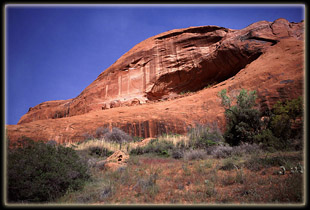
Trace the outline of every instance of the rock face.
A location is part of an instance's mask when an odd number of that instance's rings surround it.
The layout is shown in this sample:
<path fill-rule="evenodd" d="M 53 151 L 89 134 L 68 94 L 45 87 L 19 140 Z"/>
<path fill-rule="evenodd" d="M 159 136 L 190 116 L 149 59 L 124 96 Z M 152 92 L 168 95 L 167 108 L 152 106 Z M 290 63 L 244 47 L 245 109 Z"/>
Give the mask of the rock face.
<path fill-rule="evenodd" d="M 106 70 L 77 97 L 69 100 L 44 102 L 32 108 L 22 117 L 17 125 L 7 126 L 9 137 L 15 139 L 19 136 L 24 135 L 35 138 L 47 139 L 54 139 L 59 142 L 77 141 L 81 139 L 84 132 L 92 133 L 99 126 L 118 127 L 133 135 L 148 137 L 152 137 L 164 132 L 184 133 L 188 127 L 198 122 L 203 123 L 217 123 L 223 130 L 224 120 L 223 111 L 217 93 L 224 88 L 233 94 L 242 88 L 257 90 L 258 99 L 263 109 L 270 108 L 277 100 L 293 98 L 303 94 L 304 66 L 304 23 L 291 23 L 284 19 L 279 19 L 273 22 L 261 21 L 253 24 L 241 30 L 233 30 L 215 26 L 193 27 L 169 31 L 150 38 L 138 44 L 120 58 Z M 188 94 L 180 94 L 188 91 L 192 92 Z"/>
<path fill-rule="evenodd" d="M 193 27 L 169 31 L 150 38 L 138 44 L 125 54 L 107 69 L 100 74 L 96 80 L 92 83 L 76 98 L 62 101 L 45 102 L 29 109 L 28 113 L 21 118 L 18 124 L 44 119 L 51 119 L 84 114 L 93 110 L 99 110 L 141 104 L 151 101 L 168 98 L 183 91 L 197 91 L 211 84 L 220 82 L 234 75 L 258 57 L 270 46 L 274 45 L 281 39 L 287 37 L 294 37 L 302 40 L 303 24 L 290 23 L 286 20 L 280 19 L 272 23 L 265 21 L 255 23 L 241 30 L 233 30 L 216 26 Z"/>

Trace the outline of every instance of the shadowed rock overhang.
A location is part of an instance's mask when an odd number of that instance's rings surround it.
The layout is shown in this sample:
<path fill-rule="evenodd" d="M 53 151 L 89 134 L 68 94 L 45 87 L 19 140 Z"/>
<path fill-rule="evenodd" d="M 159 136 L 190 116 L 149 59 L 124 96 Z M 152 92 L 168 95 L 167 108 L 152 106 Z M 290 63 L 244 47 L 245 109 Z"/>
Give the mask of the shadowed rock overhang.
<path fill-rule="evenodd" d="M 147 137 L 169 132 L 182 133 L 186 132 L 188 125 L 192 125 L 194 121 L 203 122 L 208 121 L 223 124 L 223 113 L 216 95 L 221 88 L 225 88 L 229 90 L 244 88 L 256 89 L 259 97 L 265 107 L 269 107 L 281 97 L 288 98 L 298 95 L 302 92 L 302 84 L 304 23 L 291 23 L 284 19 L 279 19 L 273 22 L 263 21 L 252 24 L 242 30 L 234 30 L 216 26 L 203 26 L 172 30 L 147 39 L 138 44 L 122 56 L 113 64 L 99 75 L 96 79 L 75 98 L 66 100 L 47 101 L 29 109 L 27 114 L 22 117 L 17 125 L 8 126 L 9 134 L 13 139 L 21 135 L 45 139 L 53 139 L 62 142 L 81 139 L 83 133 L 94 131 L 97 127 L 108 126 L 116 126 L 133 135 Z M 198 95 L 182 98 L 180 93 L 188 91 L 194 92 L 213 85 L 213 89 L 200 90 Z M 167 100 L 163 105 L 153 102 Z M 136 105 L 147 104 L 144 106 Z"/>

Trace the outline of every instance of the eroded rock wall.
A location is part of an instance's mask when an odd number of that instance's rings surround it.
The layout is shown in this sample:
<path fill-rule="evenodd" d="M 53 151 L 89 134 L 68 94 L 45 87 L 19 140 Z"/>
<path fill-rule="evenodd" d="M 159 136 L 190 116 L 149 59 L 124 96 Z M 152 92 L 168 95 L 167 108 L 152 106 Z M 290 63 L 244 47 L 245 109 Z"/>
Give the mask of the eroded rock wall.
<path fill-rule="evenodd" d="M 45 102 L 32 108 L 26 115 L 21 118 L 21 122 L 17 125 L 10 125 L 6 126 L 8 138 L 13 141 L 23 136 L 27 136 L 36 140 L 55 140 L 60 143 L 66 143 L 84 140 L 86 134 L 95 134 L 97 127 L 117 127 L 134 136 L 149 137 L 154 137 L 163 133 L 186 133 L 187 129 L 197 123 L 204 124 L 216 125 L 223 131 L 225 127 L 224 109 L 217 93 L 226 88 L 229 94 L 235 95 L 243 88 L 249 90 L 256 90 L 258 97 L 257 102 L 261 110 L 270 109 L 276 101 L 296 98 L 304 93 L 304 46 L 303 23 L 289 23 L 285 20 L 280 19 L 272 23 L 264 21 L 253 24 L 244 29 L 237 31 L 213 27 L 225 34 L 221 40 L 210 45 L 215 49 L 214 54 L 201 53 L 202 57 L 195 59 L 191 58 L 181 66 L 186 70 L 170 70 L 177 67 L 171 67 L 169 72 L 163 74 L 152 68 L 156 79 L 145 84 L 139 80 L 145 90 L 141 91 L 138 87 L 134 89 L 118 89 L 128 85 L 128 81 L 119 82 L 121 77 L 131 72 L 130 77 L 135 70 L 122 71 L 120 67 L 126 67 L 128 58 L 138 52 L 151 50 L 154 46 L 147 44 L 143 45 L 139 44 L 123 56 L 104 72 L 76 98 L 62 101 Z M 224 80 L 208 88 L 201 89 L 201 78 L 205 69 L 211 70 L 212 65 L 225 68 L 236 66 L 236 73 L 221 71 L 215 74 Z M 160 40 L 171 39 L 184 34 L 187 29 L 192 32 L 199 29 L 188 28 L 164 33 L 146 40 L 145 43 L 152 43 L 157 36 Z M 183 95 L 175 94 L 182 90 L 200 90 L 198 91 Z M 115 108 L 101 108 L 110 100 L 115 100 L 110 105 Z M 137 77 L 150 78 L 150 73 L 147 77 L 143 76 L 143 68 L 139 66 L 141 75 L 136 73 Z M 194 61 L 198 65 L 205 66 L 201 70 L 189 67 L 194 65 Z M 144 57 L 137 61 L 133 59 L 133 64 L 143 64 Z M 162 99 L 168 97 L 164 101 L 155 104 L 154 100 Z M 57 117 L 56 113 L 66 113 L 62 118 Z M 209 56 L 215 56 L 210 60 L 204 58 Z M 207 84 L 215 80 L 205 80 Z M 249 63 L 244 62 L 248 59 L 253 61 Z M 174 78 L 179 74 L 181 79 Z M 122 96 L 129 100 L 121 100 Z M 187 83 L 190 78 L 193 82 Z M 110 84 L 113 88 L 109 91 Z M 146 73 L 152 71 L 147 69 Z M 206 29 L 207 33 L 212 33 Z M 212 64 L 211 60 L 216 62 Z"/>
<path fill-rule="evenodd" d="M 258 57 L 271 46 L 276 44 L 279 40 L 288 37 L 293 37 L 301 40 L 303 36 L 303 23 L 291 23 L 284 19 L 279 19 L 274 22 L 263 21 L 255 23 L 241 30 L 233 30 L 216 26 L 209 26 L 193 27 L 169 31 L 150 38 L 138 44 L 120 58 L 112 65 L 100 74 L 97 79 L 86 88 L 80 95 L 75 98 L 67 100 L 55 107 L 55 102 L 43 102 L 48 106 L 37 105 L 21 118 L 18 124 L 44 119 L 49 119 L 72 116 L 87 113 L 93 110 L 101 110 L 124 106 L 143 104 L 151 101 L 170 98 L 182 92 L 199 90 L 211 84 L 218 83 L 234 75 Z"/>

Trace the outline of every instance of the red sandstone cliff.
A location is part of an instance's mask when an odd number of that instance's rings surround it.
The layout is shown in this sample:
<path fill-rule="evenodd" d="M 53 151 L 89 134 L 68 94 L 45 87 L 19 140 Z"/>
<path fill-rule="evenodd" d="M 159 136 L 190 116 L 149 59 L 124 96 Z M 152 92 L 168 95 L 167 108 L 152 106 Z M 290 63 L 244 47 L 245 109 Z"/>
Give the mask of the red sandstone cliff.
<path fill-rule="evenodd" d="M 304 23 L 290 23 L 284 19 L 279 19 L 274 22 L 261 21 L 253 24 L 241 30 L 233 30 L 215 26 L 193 27 L 169 31 L 150 38 L 138 44 L 120 58 L 107 69 L 76 98 L 67 100 L 44 102 L 30 109 L 27 114 L 22 117 L 17 125 L 7 126 L 9 139 L 15 139 L 22 135 L 28 136 L 36 139 L 54 139 L 60 142 L 75 141 L 81 140 L 84 133 L 93 133 L 98 126 L 117 126 L 131 134 L 149 137 L 164 132 L 185 132 L 188 125 L 192 125 L 196 122 L 205 123 L 211 123 L 216 122 L 219 126 L 224 125 L 223 111 L 216 93 L 225 88 L 232 93 L 242 88 L 256 90 L 259 96 L 258 100 L 263 108 L 269 107 L 279 99 L 296 97 L 303 94 L 304 64 Z M 199 91 L 184 97 L 177 95 L 183 91 Z M 203 89 L 209 84 L 218 83 L 211 88 Z M 165 102 L 153 103 L 160 100 Z"/>

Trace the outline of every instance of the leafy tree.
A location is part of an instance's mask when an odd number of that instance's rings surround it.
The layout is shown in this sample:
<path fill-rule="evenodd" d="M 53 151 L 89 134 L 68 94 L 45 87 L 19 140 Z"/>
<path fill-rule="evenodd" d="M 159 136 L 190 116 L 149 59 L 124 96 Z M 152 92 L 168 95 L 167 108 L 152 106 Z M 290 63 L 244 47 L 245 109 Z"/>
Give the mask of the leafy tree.
<path fill-rule="evenodd" d="M 303 103 L 302 98 L 300 95 L 297 99 L 287 100 L 284 102 L 278 101 L 273 107 L 273 111 L 272 109 L 273 114 L 278 115 L 287 115 L 289 119 L 290 119 L 294 121 L 299 117 L 302 117 L 303 113 Z"/>
<path fill-rule="evenodd" d="M 297 118 L 302 118 L 303 112 L 303 108 L 302 99 L 303 98 L 299 97 L 297 99 L 287 100 L 283 102 L 279 101 L 273 106 L 272 112 L 270 120 L 270 124 L 269 126 L 272 131 L 276 137 L 281 138 L 283 141 L 288 143 L 287 141 L 291 138 L 292 138 L 297 134 L 302 132 L 302 130 L 293 130 L 292 128 L 292 124 L 295 123 Z M 299 127 L 299 129 L 302 129 L 302 120 L 297 127 Z"/>
<path fill-rule="evenodd" d="M 261 121 L 261 112 L 253 107 L 255 107 L 256 91 L 247 91 L 242 89 L 236 99 L 235 105 L 232 105 L 233 99 L 227 95 L 226 89 L 225 89 L 218 93 L 222 100 L 222 104 L 225 108 L 225 115 L 227 122 L 227 126 L 224 135 L 225 140 L 232 146 L 240 144 L 240 142 L 261 143 L 268 148 L 283 149 L 287 148 L 291 143 L 292 138 L 301 138 L 302 130 L 303 102 L 301 97 L 291 100 L 287 100 L 283 102 L 278 101 L 269 112 L 266 122 Z M 261 125 L 265 122 L 265 126 Z"/>
<path fill-rule="evenodd" d="M 225 140 L 232 146 L 238 145 L 242 142 L 248 142 L 252 143 L 254 141 L 254 137 L 259 131 L 261 127 L 260 114 L 259 110 L 254 108 L 255 104 L 256 95 L 256 91 L 249 91 L 242 89 L 239 94 L 236 98 L 236 105 L 232 105 L 232 98 L 226 95 L 228 91 L 225 89 L 218 93 L 222 100 L 222 104 L 225 108 L 225 115 L 227 122 L 227 126 L 224 135 Z"/>

